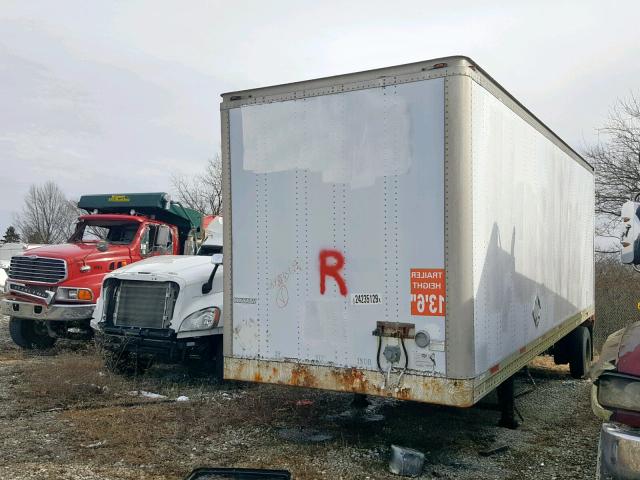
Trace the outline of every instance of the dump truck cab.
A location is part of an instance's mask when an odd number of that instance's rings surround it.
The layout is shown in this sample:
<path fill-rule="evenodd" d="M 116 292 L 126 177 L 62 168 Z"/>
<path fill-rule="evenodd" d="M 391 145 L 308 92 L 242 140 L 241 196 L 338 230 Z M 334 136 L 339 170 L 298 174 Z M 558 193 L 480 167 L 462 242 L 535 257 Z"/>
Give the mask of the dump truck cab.
<path fill-rule="evenodd" d="M 186 249 L 193 250 L 192 239 L 200 220 L 200 215 L 170 201 L 167 193 L 144 193 L 140 194 L 100 195 L 88 195 L 81 197 L 78 207 L 89 213 L 79 217 L 74 232 L 65 244 L 40 246 L 12 257 L 4 289 L 5 294 L 0 303 L 0 312 L 11 317 L 10 330 L 13 341 L 23 348 L 51 347 L 58 337 L 85 338 L 92 335 L 89 323 L 99 296 L 103 278 L 109 272 L 146 258 L 162 255 L 180 254 Z"/>
<path fill-rule="evenodd" d="M 127 371 L 133 365 L 148 365 L 151 361 L 168 363 L 185 362 L 200 369 L 208 369 L 211 374 L 222 378 L 222 323 L 221 318 L 223 302 L 222 293 L 222 217 L 215 217 L 206 229 L 206 236 L 196 255 L 172 255 L 146 259 L 108 274 L 104 279 L 101 296 L 91 322 L 98 342 L 105 354 L 107 366 L 119 372 Z"/>

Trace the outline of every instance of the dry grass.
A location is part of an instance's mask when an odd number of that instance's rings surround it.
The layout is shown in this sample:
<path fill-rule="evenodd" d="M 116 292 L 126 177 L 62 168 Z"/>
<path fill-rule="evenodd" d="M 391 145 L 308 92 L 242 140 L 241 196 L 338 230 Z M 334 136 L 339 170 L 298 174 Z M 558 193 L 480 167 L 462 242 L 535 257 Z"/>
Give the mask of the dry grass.
<path fill-rule="evenodd" d="M 261 456 L 260 450 L 271 450 L 275 441 L 275 431 L 279 426 L 312 424 L 327 412 L 314 401 L 311 405 L 299 406 L 297 402 L 303 394 L 305 399 L 312 397 L 320 399 L 320 393 L 267 386 L 255 386 L 248 391 L 237 388 L 210 390 L 201 398 L 194 401 L 157 404 L 124 408 L 119 406 L 87 410 L 68 410 L 61 417 L 74 429 L 73 445 L 82 454 L 89 454 L 96 463 L 119 461 L 126 465 L 153 465 L 153 469 L 180 478 L 190 469 L 200 464 L 213 464 L 221 466 L 271 466 L 286 463 L 287 458 L 281 458 L 272 451 L 269 455 Z M 304 467 L 297 461 L 304 460 L 303 456 L 294 462 L 298 469 Z M 87 446 L 100 443 L 100 447 L 87 450 Z M 256 446 L 256 437 L 262 439 Z M 289 463 L 293 460 L 289 454 Z"/>
<path fill-rule="evenodd" d="M 22 380 L 17 388 L 18 392 L 27 404 L 39 409 L 48 408 L 63 408 L 112 399 L 117 392 L 123 388 L 125 384 L 124 380 L 106 371 L 101 358 L 97 355 L 76 353 L 65 353 L 54 357 L 43 357 L 36 362 L 30 362 L 20 369 Z"/>
<path fill-rule="evenodd" d="M 552 355 L 539 355 L 532 360 L 529 364 L 529 369 L 535 370 L 539 373 L 550 372 L 560 375 L 569 375 L 569 365 L 567 364 L 556 365 Z"/>
<path fill-rule="evenodd" d="M 52 433 L 64 425 L 65 449 L 75 458 L 86 458 L 96 465 L 124 466 L 141 465 L 145 472 L 163 478 L 181 478 L 193 467 L 204 464 L 270 467 L 289 463 L 299 472 L 305 472 L 305 458 L 313 457 L 319 447 L 288 446 L 301 454 L 300 449 L 309 451 L 298 459 L 291 453 L 273 454 L 273 446 L 278 428 L 294 425 L 302 427 L 316 425 L 327 412 L 348 402 L 351 396 L 327 395 L 322 392 L 272 386 L 228 382 L 221 385 L 204 382 L 175 381 L 175 371 L 160 368 L 140 377 L 123 377 L 107 372 L 100 356 L 91 351 L 83 353 L 63 352 L 53 357 L 33 358 L 18 370 L 13 389 L 19 398 L 14 411 L 22 415 L 61 408 L 59 421 L 42 431 Z M 132 390 L 145 390 L 166 395 L 166 404 L 129 395 Z M 178 395 L 188 395 L 189 402 L 173 402 Z"/>

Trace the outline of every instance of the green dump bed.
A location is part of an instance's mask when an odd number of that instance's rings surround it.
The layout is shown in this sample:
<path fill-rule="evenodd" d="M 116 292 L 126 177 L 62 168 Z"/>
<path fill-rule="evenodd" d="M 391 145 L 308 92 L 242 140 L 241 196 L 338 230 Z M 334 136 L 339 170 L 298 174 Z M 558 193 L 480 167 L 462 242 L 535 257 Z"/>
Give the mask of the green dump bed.
<path fill-rule="evenodd" d="M 192 209 L 184 207 L 178 203 L 171 201 L 169 195 L 164 192 L 155 192 L 151 193 L 127 193 L 82 195 L 78 203 L 78 207 L 88 212 L 129 214 L 133 210 L 138 214 L 148 215 L 158 220 L 178 226 L 181 236 L 186 236 L 191 229 L 200 227 L 202 219 L 202 214 Z"/>

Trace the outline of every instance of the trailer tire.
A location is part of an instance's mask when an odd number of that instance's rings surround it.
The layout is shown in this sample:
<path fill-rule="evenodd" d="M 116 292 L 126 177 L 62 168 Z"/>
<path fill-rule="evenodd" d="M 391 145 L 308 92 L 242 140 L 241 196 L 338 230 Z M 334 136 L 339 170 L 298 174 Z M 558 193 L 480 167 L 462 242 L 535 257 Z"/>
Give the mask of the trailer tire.
<path fill-rule="evenodd" d="M 590 330 L 584 326 L 579 326 L 570 334 L 573 348 L 571 354 L 569 364 L 571 376 L 576 379 L 584 378 L 588 373 L 592 358 L 592 340 Z"/>
<path fill-rule="evenodd" d="M 554 344 L 553 349 L 553 353 L 554 363 L 557 365 L 561 365 L 568 364 L 570 360 L 571 356 L 572 347 L 571 346 L 571 338 L 572 334 L 570 333 L 564 337 Z"/>
<path fill-rule="evenodd" d="M 53 347 L 57 339 L 50 336 L 45 326 L 41 325 L 41 321 L 11 317 L 9 324 L 10 335 L 15 344 L 25 349 L 47 349 Z"/>

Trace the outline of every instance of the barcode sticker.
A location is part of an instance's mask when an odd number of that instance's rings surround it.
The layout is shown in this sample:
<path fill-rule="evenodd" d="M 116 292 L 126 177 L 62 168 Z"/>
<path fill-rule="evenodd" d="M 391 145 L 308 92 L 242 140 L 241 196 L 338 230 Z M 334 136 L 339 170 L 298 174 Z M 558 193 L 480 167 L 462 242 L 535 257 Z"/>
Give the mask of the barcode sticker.
<path fill-rule="evenodd" d="M 351 294 L 351 301 L 352 305 L 374 305 L 382 303 L 382 296 L 379 294 L 368 293 L 366 294 L 363 293 L 359 294 Z"/>

